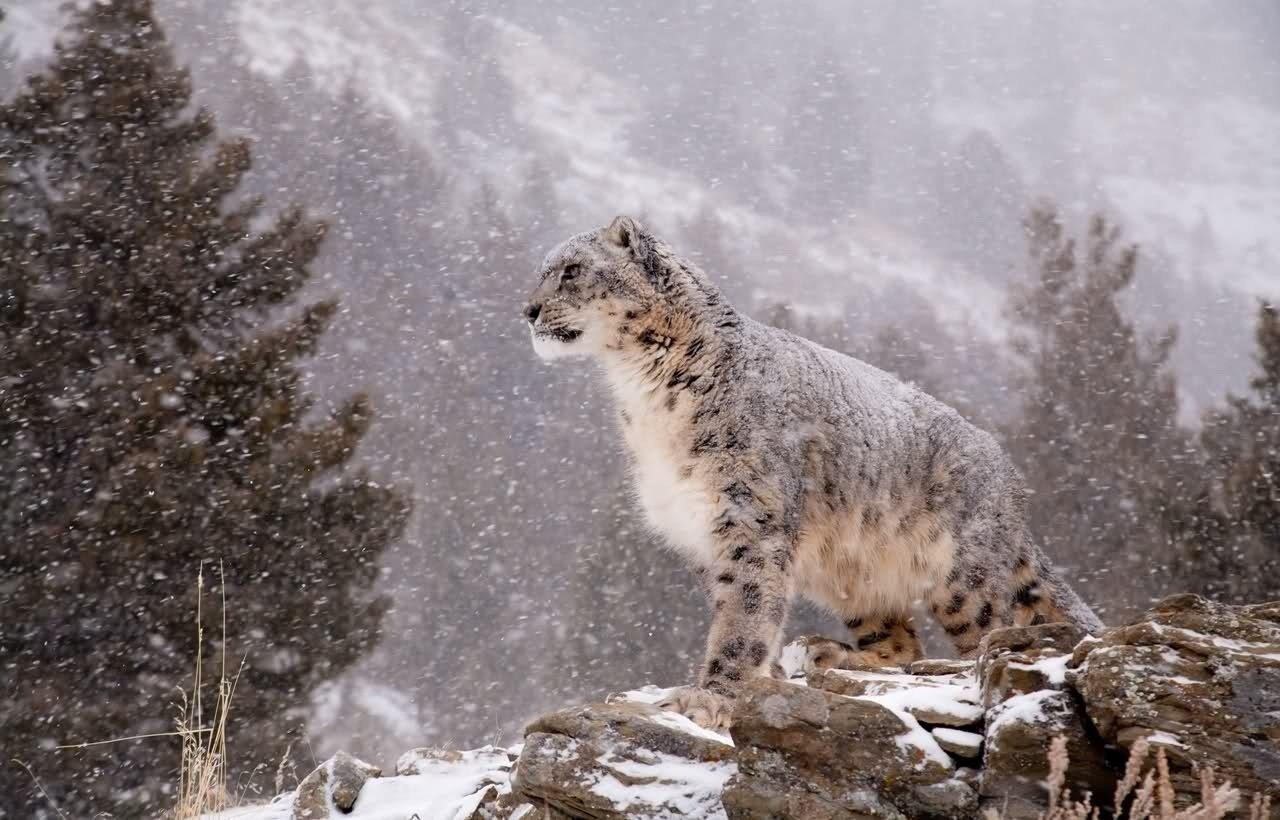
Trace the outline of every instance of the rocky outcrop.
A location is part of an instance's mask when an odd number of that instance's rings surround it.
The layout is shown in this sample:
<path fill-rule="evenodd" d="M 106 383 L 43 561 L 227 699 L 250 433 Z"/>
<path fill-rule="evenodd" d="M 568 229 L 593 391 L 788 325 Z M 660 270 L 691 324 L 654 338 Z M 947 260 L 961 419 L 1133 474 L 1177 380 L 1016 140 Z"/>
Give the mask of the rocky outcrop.
<path fill-rule="evenodd" d="M 736 770 L 733 747 L 723 738 L 646 702 L 623 701 L 565 709 L 542 717 L 528 727 L 513 782 L 516 794 L 569 816 L 582 818 L 723 817 L 720 796 L 725 782 Z"/>
<path fill-rule="evenodd" d="M 778 680 L 762 679 L 750 683 L 735 711 L 731 732 L 737 748 L 738 771 L 724 789 L 723 803 L 729 818 L 838 818 L 969 817 L 977 807 L 977 796 L 971 785 L 956 777 L 956 764 L 927 730 L 898 700 L 848 696 Z M 839 677 L 826 669 L 815 683 Z M 903 688 L 891 694 L 909 694 Z"/>
<path fill-rule="evenodd" d="M 1083 630 L 1069 623 L 999 629 L 986 636 L 979 649 L 979 660 L 975 671 L 984 708 L 984 746 L 979 790 L 982 804 L 1010 820 L 1038 817 L 1045 807 L 1047 795 L 1044 784 L 1050 771 L 1046 752 L 1053 737 L 1064 737 L 1072 763 L 1072 776 L 1075 789 L 1108 796 L 1114 792 L 1115 776 L 1104 747 L 1096 740 L 1078 698 L 1068 688 L 1066 678 L 1073 648 L 1086 636 Z"/>
<path fill-rule="evenodd" d="M 1182 595 L 1165 599 L 1137 623 L 1108 630 L 1097 638 L 1083 641 L 1075 649 L 1068 676 L 1102 742 L 1127 750 L 1141 737 L 1165 750 L 1180 803 L 1190 802 L 1199 795 L 1198 768 L 1212 768 L 1220 779 L 1228 779 L 1243 791 L 1280 795 L 1280 602 L 1240 607 L 1214 604 L 1196 596 Z"/>
<path fill-rule="evenodd" d="M 1115 773 L 1108 763 L 1105 750 L 1090 732 L 1082 708 L 1072 693 L 1046 689 L 1011 697 L 987 713 L 980 790 L 984 807 L 995 809 L 1004 819 L 1037 818 L 1045 808 L 1047 795 L 1044 785 L 1050 771 L 1046 752 L 1053 737 L 1065 737 L 1071 761 L 1071 784 L 1077 793 L 1086 791 L 1105 800 L 1115 791 Z"/>
<path fill-rule="evenodd" d="M 342 755 L 310 775 L 292 798 L 293 818 L 339 817 L 396 793 L 400 802 L 374 815 L 460 820 L 657 817 L 838 819 L 883 818 L 968 818 L 990 809 L 1005 818 L 1038 818 L 1047 806 L 1048 748 L 1060 736 L 1071 759 L 1066 785 L 1078 796 L 1087 791 L 1105 809 L 1129 749 L 1141 739 L 1166 751 L 1177 804 L 1187 806 L 1200 799 L 1200 771 L 1209 768 L 1245 793 L 1280 794 L 1280 603 L 1245 607 L 1214 605 L 1193 595 L 1167 598 L 1139 621 L 1090 637 L 1064 624 L 1001 629 L 988 635 L 974 661 L 920 661 L 907 672 L 881 669 L 819 670 L 788 680 L 760 679 L 749 684 L 736 707 L 728 737 L 653 706 L 666 692 L 651 688 L 548 714 L 527 727 L 522 747 L 461 752 L 418 750 L 400 758 L 394 778 L 378 778 L 377 769 Z M 1269 813 L 1280 820 L 1280 800 Z"/>

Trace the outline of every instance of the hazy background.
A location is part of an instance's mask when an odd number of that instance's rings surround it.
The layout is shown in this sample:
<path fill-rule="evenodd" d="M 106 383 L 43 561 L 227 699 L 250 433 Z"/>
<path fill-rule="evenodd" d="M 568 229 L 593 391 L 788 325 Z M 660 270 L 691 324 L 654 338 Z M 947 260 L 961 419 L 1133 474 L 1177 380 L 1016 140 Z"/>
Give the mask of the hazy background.
<path fill-rule="evenodd" d="M 683 681 L 700 653 L 704 616 L 692 584 L 631 516 L 607 396 L 585 366 L 546 366 L 534 359 L 519 312 L 542 254 L 566 234 L 602 225 L 620 211 L 638 216 L 711 272 L 743 309 L 800 327 L 839 327 L 843 346 L 930 388 L 989 428 L 1015 425 L 1022 399 L 1008 307 L 1012 285 L 1031 281 L 1021 221 L 1036 200 L 1051 198 L 1073 231 L 1101 210 L 1142 247 L 1137 276 L 1122 305 L 1144 333 L 1176 324 L 1177 416 L 1188 430 L 1249 377 L 1257 298 L 1280 298 L 1280 13 L 1274 0 L 1095 2 L 638 2 L 423 3 L 416 0 L 156 0 L 157 13 L 222 132 L 256 139 L 251 186 L 278 208 L 295 200 L 334 224 L 319 261 L 314 296 L 339 296 L 343 311 L 308 374 L 323 402 L 370 389 L 379 415 L 358 456 L 380 476 L 410 489 L 416 509 L 403 540 L 385 553 L 381 586 L 395 601 L 380 644 L 344 678 L 320 691 L 306 734 L 317 759 L 341 746 L 386 762 L 411 745 L 469 745 L 512 737 L 537 711 L 622 686 Z M 16 58 L 0 80 L 5 95 L 45 61 L 63 16 L 56 2 L 8 1 L 1 30 Z M 1094 555 L 1056 555 L 1107 618 L 1119 618 L 1161 592 L 1170 567 L 1145 564 L 1122 584 L 1092 583 Z"/>

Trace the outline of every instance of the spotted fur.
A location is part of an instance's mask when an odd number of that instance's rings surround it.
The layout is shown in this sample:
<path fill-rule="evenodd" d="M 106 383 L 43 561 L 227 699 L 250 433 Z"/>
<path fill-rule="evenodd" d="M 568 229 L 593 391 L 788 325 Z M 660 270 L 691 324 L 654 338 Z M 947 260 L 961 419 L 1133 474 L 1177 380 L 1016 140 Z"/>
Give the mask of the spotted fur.
<path fill-rule="evenodd" d="M 697 687 L 679 692 L 667 705 L 704 721 L 723 721 L 730 710 L 715 699 L 732 699 L 746 679 L 772 671 L 789 605 L 798 593 L 832 611 L 852 626 L 852 658 L 904 663 L 920 655 L 907 612 L 914 600 L 924 599 L 961 653 L 971 653 L 984 633 L 1007 624 L 1067 620 L 1096 631 L 1102 624 L 1051 568 L 1026 532 L 1023 482 L 993 437 L 965 422 L 954 410 L 872 366 L 749 319 L 727 304 L 706 275 L 633 220 L 621 216 L 606 228 L 573 237 L 548 254 L 526 311 L 535 348 L 545 359 L 587 354 L 602 362 L 630 454 L 635 494 L 652 528 L 701 573 L 714 613 Z"/>

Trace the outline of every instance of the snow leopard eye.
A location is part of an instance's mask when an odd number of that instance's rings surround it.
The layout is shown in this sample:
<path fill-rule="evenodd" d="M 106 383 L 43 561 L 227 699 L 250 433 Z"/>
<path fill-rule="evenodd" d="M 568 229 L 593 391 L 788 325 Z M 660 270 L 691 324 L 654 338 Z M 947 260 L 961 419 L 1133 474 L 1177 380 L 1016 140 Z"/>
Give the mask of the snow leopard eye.
<path fill-rule="evenodd" d="M 580 271 L 581 267 L 580 264 L 572 263 L 565 266 L 560 277 L 561 282 L 572 280 Z"/>

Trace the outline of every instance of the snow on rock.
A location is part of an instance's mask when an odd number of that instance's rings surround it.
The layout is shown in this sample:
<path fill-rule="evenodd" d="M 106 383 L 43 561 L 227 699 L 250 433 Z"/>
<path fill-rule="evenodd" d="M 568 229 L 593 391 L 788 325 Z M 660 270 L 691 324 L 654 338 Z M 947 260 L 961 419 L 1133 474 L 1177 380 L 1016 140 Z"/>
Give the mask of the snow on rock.
<path fill-rule="evenodd" d="M 1071 624 L 1046 624 L 995 630 L 984 639 L 977 671 L 981 694 L 980 704 L 989 709 L 1012 697 L 1042 690 L 1060 690 L 1066 687 L 1066 674 L 1073 648 L 1087 637 L 1082 628 Z"/>
<path fill-rule="evenodd" d="M 1046 752 L 1055 736 L 1066 738 L 1073 782 L 1096 795 L 1107 795 L 1113 792 L 1115 781 L 1114 773 L 1107 763 L 1102 747 L 1094 743 L 1082 711 L 1071 692 L 1046 689 L 1010 697 L 988 712 L 986 727 L 980 790 L 985 806 L 1000 809 L 1005 818 L 1038 818 L 1044 810 L 1045 790 L 1043 784 L 1050 773 Z"/>
<path fill-rule="evenodd" d="M 840 679 L 824 670 L 810 675 L 807 687 L 772 679 L 757 679 L 747 686 L 735 711 L 732 732 L 737 747 L 738 771 L 726 787 L 722 800 L 731 814 L 744 817 L 785 816 L 970 816 L 977 807 L 977 796 L 970 786 L 955 777 L 955 763 L 905 706 L 916 701 L 948 702 L 950 686 L 926 681 L 920 688 L 910 686 L 910 676 L 866 672 L 874 682 L 887 686 L 891 677 L 903 678 L 903 688 L 877 695 L 851 697 L 822 689 L 822 682 Z"/>
<path fill-rule="evenodd" d="M 978 757 L 983 741 L 983 736 L 979 733 L 944 727 L 934 727 L 931 732 L 935 739 L 942 748 L 948 752 L 962 758 L 974 758 Z"/>
<path fill-rule="evenodd" d="M 808 681 L 811 686 L 879 705 L 893 713 L 902 724 L 903 730 L 896 741 L 907 754 L 917 752 L 924 756 L 915 765 L 922 765 L 927 760 L 949 768 L 952 761 L 931 733 L 922 724 L 962 727 L 971 726 L 982 721 L 984 711 L 978 703 L 978 690 L 972 676 L 917 676 L 893 673 L 828 669 L 813 673 Z"/>
<path fill-rule="evenodd" d="M 863 698 L 879 703 L 896 712 L 907 713 L 916 719 L 930 724 L 962 727 L 981 722 L 984 712 L 980 705 L 976 704 L 977 687 L 970 682 L 947 685 L 928 685 L 908 687 L 879 694 L 868 694 Z"/>
<path fill-rule="evenodd" d="M 996 809 L 1006 818 L 1037 818 L 1045 808 L 1043 783 L 1050 772 L 1046 752 L 1055 736 L 1066 739 L 1074 777 L 1095 794 L 1109 793 L 1114 785 L 1114 775 L 1101 748 L 1094 741 L 1077 698 L 1066 689 L 1072 650 L 1088 637 L 1080 627 L 1069 624 L 1048 624 L 995 630 L 983 638 L 976 670 L 981 703 L 986 707 L 982 773 L 979 788 L 984 807 Z"/>
<path fill-rule="evenodd" d="M 262 806 L 244 807 L 210 815 L 208 820 L 330 820 L 334 818 L 352 818 L 356 820 L 401 820 L 415 816 L 422 820 L 460 820 L 473 817 L 480 806 L 510 794 L 510 770 L 515 756 L 507 750 L 488 747 L 464 752 L 417 749 L 400 757 L 395 777 L 381 777 L 378 768 L 341 753 L 327 761 L 306 777 L 296 790 Z"/>
<path fill-rule="evenodd" d="M 683 715 L 668 711 L 661 711 L 648 718 L 652 721 L 717 742 L 732 746 L 733 744 L 731 737 L 727 734 L 722 734 L 700 726 Z"/>
<path fill-rule="evenodd" d="M 670 711 L 657 710 L 641 712 L 641 717 L 677 730 L 717 742 L 732 746 L 733 742 L 729 735 L 704 728 L 683 715 Z M 612 695 L 607 698 L 606 703 L 638 703 L 656 705 L 673 692 L 675 688 L 662 688 L 650 685 L 638 689 Z"/>
<path fill-rule="evenodd" d="M 524 747 L 512 782 L 521 794 L 572 815 L 606 818 L 679 816 L 705 818 L 724 818 L 720 795 L 726 781 L 737 771 L 733 746 L 720 736 L 699 727 L 678 716 L 666 714 L 644 699 L 657 693 L 641 692 L 641 700 L 621 700 L 560 710 L 540 718 L 527 728 Z"/>
<path fill-rule="evenodd" d="M 1011 697 L 991 710 L 987 717 L 987 734 L 990 741 L 995 742 L 1003 731 L 1013 724 L 1045 724 L 1051 720 L 1053 711 L 1061 701 L 1063 696 L 1053 690 L 1043 690 Z"/>
<path fill-rule="evenodd" d="M 918 727 L 919 723 L 957 727 L 971 726 L 982 721 L 984 711 L 980 705 L 979 689 L 972 675 L 959 674 L 943 675 L 912 675 L 899 673 L 827 669 L 810 674 L 809 684 L 834 693 L 856 697 L 880 704 L 899 715 L 907 726 Z M 912 730 L 910 742 L 933 754 L 937 744 Z"/>
<path fill-rule="evenodd" d="M 628 760 L 613 754 L 602 755 L 597 761 L 605 770 L 591 785 L 592 792 L 609 800 L 613 807 L 624 813 L 657 809 L 659 814 L 670 813 L 683 816 L 723 817 L 723 811 L 717 808 L 720 793 L 726 780 L 736 771 L 736 764 L 723 762 L 694 765 L 687 759 L 656 752 L 653 757 L 642 762 Z"/>
<path fill-rule="evenodd" d="M 294 793 L 290 792 L 278 796 L 269 803 L 236 807 L 203 815 L 201 820 L 290 820 L 292 812 Z"/>
<path fill-rule="evenodd" d="M 1280 737 L 1280 603 L 1230 608 L 1191 596 L 1174 596 L 1137 622 L 1087 637 L 1077 628 L 1056 624 L 995 630 L 984 639 L 976 662 L 931 661 L 912 666 L 916 674 L 884 669 L 811 671 L 805 680 L 756 679 L 747 683 L 735 706 L 730 738 L 657 707 L 673 690 L 649 686 L 611 696 L 607 701 L 559 710 L 535 720 L 518 746 L 458 752 L 419 748 L 400 757 L 394 776 L 382 777 L 376 768 L 341 753 L 308 776 L 295 792 L 266 805 L 222 812 L 215 820 L 393 820 L 506 820 L 547 816 L 612 819 L 639 817 L 749 818 L 872 817 L 969 818 L 990 808 L 1009 820 L 1040 817 L 1046 808 L 1047 749 L 1055 736 L 1066 740 L 1070 789 L 1104 803 L 1114 791 L 1117 770 L 1108 753 L 1142 738 L 1166 750 L 1180 806 L 1199 798 L 1193 766 L 1211 766 L 1246 791 L 1275 791 L 1280 785 L 1280 759 L 1265 738 Z"/>

